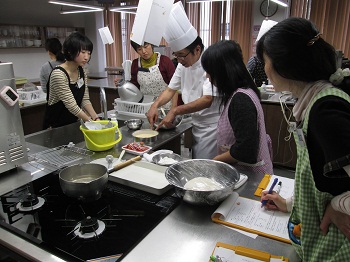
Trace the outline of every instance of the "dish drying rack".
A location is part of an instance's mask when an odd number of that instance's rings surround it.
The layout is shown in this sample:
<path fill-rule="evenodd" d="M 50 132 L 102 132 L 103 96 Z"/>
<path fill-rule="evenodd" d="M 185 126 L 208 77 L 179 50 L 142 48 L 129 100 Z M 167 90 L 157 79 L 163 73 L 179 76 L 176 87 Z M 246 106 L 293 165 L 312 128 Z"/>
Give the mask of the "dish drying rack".
<path fill-rule="evenodd" d="M 120 98 L 116 98 L 114 101 L 114 108 L 117 112 L 119 114 L 124 115 L 141 118 L 147 118 L 145 114 L 147 113 L 154 101 L 155 97 L 150 95 L 144 95 L 144 98 L 142 103 L 131 102 L 122 100 Z"/>
<path fill-rule="evenodd" d="M 29 160 L 36 162 L 40 164 L 48 165 L 60 168 L 67 166 L 79 160 L 92 156 L 95 152 L 83 148 L 79 148 L 69 144 L 70 145 L 65 145 L 46 150 L 29 156 Z"/>

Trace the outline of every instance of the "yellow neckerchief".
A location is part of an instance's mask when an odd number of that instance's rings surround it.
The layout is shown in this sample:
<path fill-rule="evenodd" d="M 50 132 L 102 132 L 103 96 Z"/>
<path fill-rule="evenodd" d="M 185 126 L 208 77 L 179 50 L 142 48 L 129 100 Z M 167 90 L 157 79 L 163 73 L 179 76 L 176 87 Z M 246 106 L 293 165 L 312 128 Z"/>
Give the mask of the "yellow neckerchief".
<path fill-rule="evenodd" d="M 149 68 L 155 65 L 156 63 L 157 57 L 157 53 L 153 53 L 153 55 L 147 60 L 142 58 L 140 59 L 141 61 L 141 66 L 144 68 Z"/>

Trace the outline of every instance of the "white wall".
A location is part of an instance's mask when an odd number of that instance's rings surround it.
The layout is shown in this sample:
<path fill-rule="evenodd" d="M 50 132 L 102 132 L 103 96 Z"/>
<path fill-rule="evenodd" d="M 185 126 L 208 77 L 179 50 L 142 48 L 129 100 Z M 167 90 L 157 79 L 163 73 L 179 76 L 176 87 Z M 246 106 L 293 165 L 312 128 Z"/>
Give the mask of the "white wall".
<path fill-rule="evenodd" d="M 89 67 L 90 72 L 100 72 L 104 70 L 106 64 L 105 53 L 105 48 L 100 38 L 97 28 L 103 27 L 103 12 L 93 13 L 79 14 L 63 15 L 59 14 L 60 6 L 51 4 L 48 4 L 47 0 L 0 0 L 0 24 L 19 25 L 57 26 L 68 27 L 81 27 L 85 28 L 85 33 L 95 45 Z M 13 62 L 14 68 L 15 77 L 25 77 L 31 80 L 39 80 L 39 72 L 42 64 L 50 59 L 44 48 L 12 48 L 10 49 L 0 49 L 0 61 L 4 62 L 7 61 Z"/>

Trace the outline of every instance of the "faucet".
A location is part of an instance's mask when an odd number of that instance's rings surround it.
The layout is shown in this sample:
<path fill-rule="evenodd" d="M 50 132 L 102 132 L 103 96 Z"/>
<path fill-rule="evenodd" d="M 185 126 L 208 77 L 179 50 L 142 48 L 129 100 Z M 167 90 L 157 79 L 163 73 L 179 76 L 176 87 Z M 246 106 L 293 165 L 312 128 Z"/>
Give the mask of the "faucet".
<path fill-rule="evenodd" d="M 100 99 L 101 109 L 103 113 L 104 120 L 108 120 L 107 108 L 107 104 L 106 95 L 104 87 L 100 87 Z"/>

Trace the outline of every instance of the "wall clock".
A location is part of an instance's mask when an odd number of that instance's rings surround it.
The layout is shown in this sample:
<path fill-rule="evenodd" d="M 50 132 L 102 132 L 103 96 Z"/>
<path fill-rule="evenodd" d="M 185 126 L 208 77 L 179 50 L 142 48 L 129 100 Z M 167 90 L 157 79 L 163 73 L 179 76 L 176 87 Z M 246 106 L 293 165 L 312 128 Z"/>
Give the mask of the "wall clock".
<path fill-rule="evenodd" d="M 270 17 L 277 13 L 278 8 L 278 4 L 275 3 L 269 0 L 263 0 L 260 6 L 260 10 L 261 14 L 265 17 Z"/>

